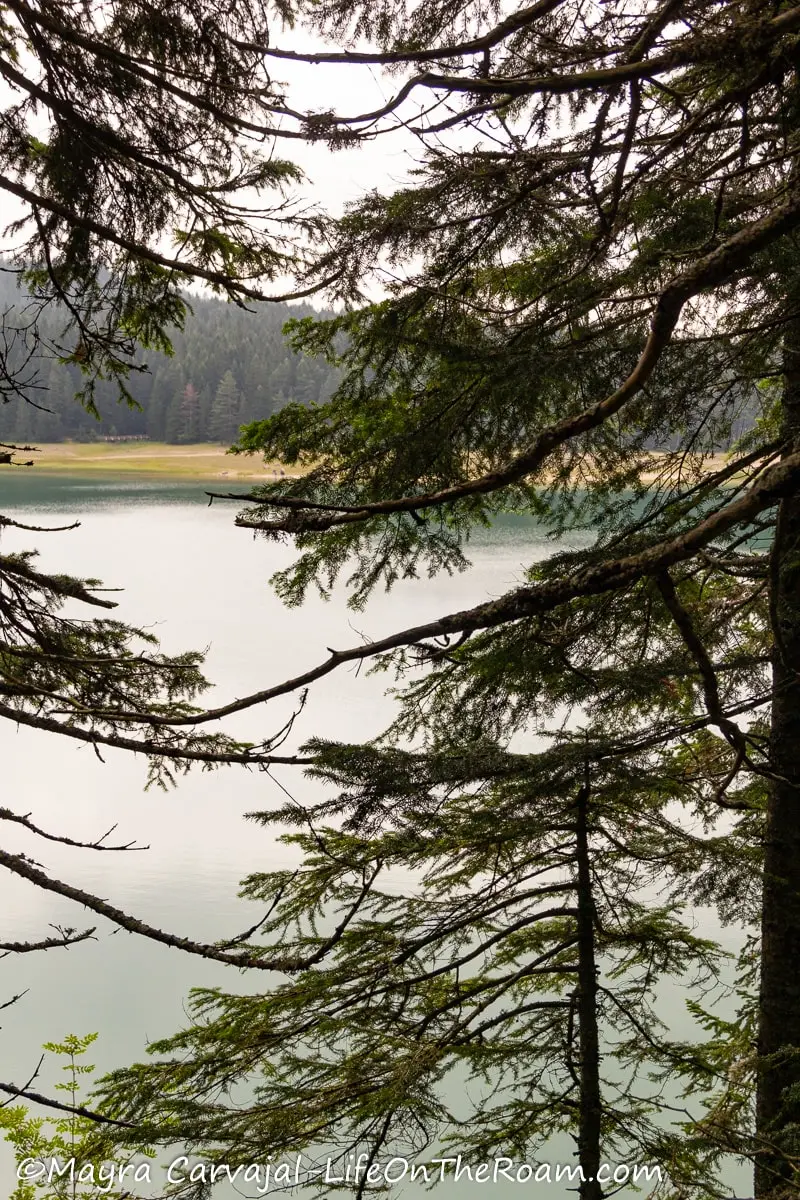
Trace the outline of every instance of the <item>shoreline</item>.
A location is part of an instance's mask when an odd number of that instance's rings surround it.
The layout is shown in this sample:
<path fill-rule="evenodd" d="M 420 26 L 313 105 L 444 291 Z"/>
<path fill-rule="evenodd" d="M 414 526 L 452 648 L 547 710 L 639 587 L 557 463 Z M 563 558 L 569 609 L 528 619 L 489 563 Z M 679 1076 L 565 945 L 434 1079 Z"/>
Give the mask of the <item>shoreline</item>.
<path fill-rule="evenodd" d="M 226 482 L 235 483 L 274 482 L 281 478 L 292 479 L 304 474 L 302 468 L 287 469 L 277 462 L 263 463 L 254 455 L 231 455 L 224 445 L 197 443 L 182 445 L 137 441 L 134 442 L 44 443 L 31 452 L 19 451 L 14 455 L 20 462 L 33 461 L 33 467 L 9 468 L 4 477 L 32 471 L 33 475 L 125 477 L 179 482 L 184 481 Z M 726 455 L 719 453 L 709 457 L 704 465 L 704 471 L 714 471 L 724 463 Z M 645 472 L 644 482 L 654 482 L 658 474 L 659 452 L 652 452 L 654 470 Z"/>
<path fill-rule="evenodd" d="M 281 477 L 292 478 L 299 473 L 295 470 L 290 472 L 277 463 L 261 463 L 255 455 L 230 455 L 225 446 L 201 443 L 182 445 L 136 441 L 116 443 L 99 442 L 87 443 L 64 442 L 37 445 L 35 452 L 18 451 L 14 457 L 20 462 L 33 461 L 33 467 L 8 468 L 11 474 L 30 473 L 34 475 L 91 475 L 126 476 L 173 481 L 213 480 L 226 481 L 273 482 Z"/>

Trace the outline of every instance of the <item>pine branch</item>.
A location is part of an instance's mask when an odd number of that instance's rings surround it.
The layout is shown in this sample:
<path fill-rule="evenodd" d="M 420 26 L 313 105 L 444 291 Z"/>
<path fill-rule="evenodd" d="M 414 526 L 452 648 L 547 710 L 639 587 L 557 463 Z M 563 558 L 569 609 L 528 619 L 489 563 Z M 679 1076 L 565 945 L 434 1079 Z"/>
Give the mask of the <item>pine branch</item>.
<path fill-rule="evenodd" d="M 643 578 L 656 576 L 667 568 L 690 558 L 738 525 L 744 524 L 791 492 L 800 479 L 800 452 L 788 456 L 761 476 L 740 499 L 720 508 L 692 528 L 676 536 L 658 542 L 639 552 L 586 567 L 571 575 L 528 587 L 519 588 L 497 599 L 344 651 L 332 651 L 329 658 L 310 670 L 276 685 L 203 713 L 180 718 L 154 717 L 149 723 L 174 727 L 200 724 L 219 719 L 300 689 L 329 674 L 345 663 L 361 661 L 430 639 L 493 628 L 515 621 L 549 612 L 576 599 L 607 594 L 627 588 Z M 140 714 L 105 710 L 96 716 L 119 721 L 141 720 Z"/>
<path fill-rule="evenodd" d="M 644 388 L 669 343 L 685 303 L 706 289 L 725 282 L 754 255 L 800 226 L 800 197 L 793 196 L 781 207 L 740 230 L 725 242 L 698 260 L 683 274 L 674 278 L 661 292 L 656 304 L 647 341 L 634 368 L 623 383 L 607 398 L 545 429 L 531 448 L 513 459 L 506 468 L 435 492 L 353 506 L 319 505 L 310 500 L 287 497 L 240 497 L 271 507 L 311 511 L 312 515 L 305 519 L 296 517 L 288 523 L 244 519 L 239 522 L 247 528 L 297 533 L 326 530 L 335 526 L 362 522 L 373 516 L 439 507 L 476 495 L 488 494 L 518 482 L 540 469 L 555 449 L 603 424 Z M 319 513 L 335 508 L 339 515 L 325 518 Z"/>

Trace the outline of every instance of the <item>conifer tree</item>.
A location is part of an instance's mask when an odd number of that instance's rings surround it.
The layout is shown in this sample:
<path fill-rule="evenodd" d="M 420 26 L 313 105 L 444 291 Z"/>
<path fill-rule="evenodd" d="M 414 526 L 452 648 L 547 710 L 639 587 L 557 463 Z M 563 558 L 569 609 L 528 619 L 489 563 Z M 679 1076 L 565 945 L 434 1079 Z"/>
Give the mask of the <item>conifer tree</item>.
<path fill-rule="evenodd" d="M 268 1146 L 274 1161 L 296 1153 L 337 1163 L 319 1187 L 345 1171 L 349 1152 L 372 1164 L 396 1155 L 419 1160 L 432 1180 L 459 1156 L 470 1164 L 510 1158 L 516 1166 L 546 1161 L 556 1133 L 574 1134 L 575 1154 L 558 1160 L 570 1173 L 538 1175 L 539 1181 L 570 1183 L 584 1200 L 600 1200 L 618 1183 L 656 1181 L 673 1195 L 716 1195 L 714 1142 L 685 1120 L 671 1124 L 664 1111 L 680 1108 L 675 1066 L 688 1057 L 658 1016 L 658 991 L 668 981 L 712 981 L 718 968 L 716 948 L 693 933 L 679 912 L 688 882 L 720 865 L 740 869 L 726 845 L 707 846 L 664 818 L 663 805 L 675 783 L 646 798 L 631 767 L 585 772 L 580 742 L 567 757 L 508 754 L 489 744 L 443 741 L 426 755 L 319 744 L 312 747 L 318 773 L 342 790 L 337 800 L 305 815 L 310 831 L 291 835 L 306 855 L 303 871 L 255 875 L 245 881 L 244 894 L 267 906 L 263 949 L 287 979 L 268 993 L 243 996 L 218 988 L 194 992 L 192 1027 L 151 1047 L 158 1061 L 112 1074 L 95 1097 L 102 1111 L 162 1143 L 170 1139 L 207 1161 L 246 1166 Z M 296 825 L 297 808 L 257 815 L 260 821 Z M 397 870 L 420 872 L 419 888 L 392 880 Z M 169 1192 L 183 1198 L 202 1194 L 191 1182 Z M 352 1192 L 363 1192 L 364 1175 L 352 1180 Z M 612 1180 L 613 1163 L 631 1169 Z M 645 892 L 659 888 L 657 904 Z"/>
<path fill-rule="evenodd" d="M 232 371 L 227 371 L 219 383 L 209 412 L 208 429 L 210 438 L 228 445 L 236 439 L 242 420 L 242 398 Z"/>
<path fill-rule="evenodd" d="M 670 1168 L 676 1194 L 712 1195 L 715 1156 L 729 1150 L 752 1159 L 759 1200 L 799 1194 L 800 996 L 795 967 L 800 936 L 796 556 L 800 456 L 794 411 L 797 306 L 800 7 L 793 3 L 668 3 L 583 5 L 579 0 L 544 0 L 499 18 L 444 0 L 416 8 L 344 1 L 309 10 L 317 31 L 340 43 L 329 51 L 266 50 L 275 60 L 380 65 L 409 73 L 379 111 L 315 114 L 305 126 L 335 146 L 407 121 L 426 147 L 411 183 L 389 195 L 371 194 L 330 227 L 331 250 L 318 269 L 335 275 L 348 311 L 328 322 L 298 321 L 294 345 L 337 364 L 345 378 L 328 405 L 289 408 L 244 432 L 240 448 L 311 468 L 301 478 L 254 491 L 238 523 L 272 538 L 294 534 L 300 557 L 276 582 L 288 603 L 300 603 L 310 586 L 325 592 L 346 568 L 354 606 L 402 576 L 463 567 L 468 531 L 505 511 L 533 514 L 557 535 L 589 529 L 588 543 L 535 563 L 512 593 L 331 656 L 285 690 L 365 658 L 406 675 L 397 723 L 374 746 L 308 746 L 335 793 L 326 806 L 292 806 L 274 818 L 298 827 L 307 863 L 298 881 L 275 875 L 249 885 L 270 902 L 272 944 L 308 951 L 301 974 L 255 1001 L 222 992 L 197 994 L 196 1024 L 160 1046 L 172 1059 L 117 1076 L 105 1094 L 116 1111 L 152 1117 L 210 1154 L 234 1151 L 222 1133 L 364 1145 L 372 1161 L 398 1140 L 422 1147 L 442 1113 L 435 1082 L 464 1058 L 494 1087 L 518 1043 L 525 1046 L 512 1107 L 466 1127 L 482 1148 L 544 1135 L 537 1116 L 574 1133 L 582 1163 L 623 1135 L 634 1146 L 642 1131 L 596 1068 L 609 1037 L 604 1002 L 615 1003 L 614 933 L 604 905 L 620 913 L 609 865 L 588 859 L 596 895 L 575 877 L 570 932 L 592 929 L 599 977 L 594 995 L 588 971 L 570 993 L 568 962 L 546 998 L 555 1004 L 572 994 L 580 1056 L 563 1117 L 536 1086 L 551 1078 L 548 1050 L 573 1044 L 556 1033 L 543 1050 L 526 1009 L 535 987 L 487 1015 L 482 998 L 494 995 L 485 959 L 465 978 L 459 957 L 497 947 L 509 973 L 533 971 L 540 943 L 514 941 L 513 921 L 487 923 L 483 889 L 504 880 L 505 830 L 583 795 L 563 824 L 577 858 L 608 835 L 626 872 L 645 861 L 677 890 L 760 925 L 759 992 L 734 1023 L 695 1010 L 716 1036 L 704 1050 L 652 1043 L 647 1020 L 636 1041 L 688 1080 L 697 1104 Z M 545 744 L 523 758 L 524 794 L 505 806 L 475 760 L 480 747 L 495 764 L 509 754 L 514 736 Z M 422 885 L 402 900 L 374 889 L 387 863 L 420 871 Z M 219 1097 L 243 1077 L 257 1082 L 257 1104 L 240 1115 Z M 502 1033 L 465 1051 L 454 1032 L 496 1017 Z M 389 263 L 394 277 L 384 301 L 364 303 L 366 282 Z M 463 886 L 448 932 L 439 925 L 442 889 Z M 543 839 L 536 826 L 510 842 L 525 861 Z M 651 927 L 648 977 L 657 989 L 660 941 Z M 333 911 L 337 923 L 317 933 L 313 921 Z M 638 845 L 651 812 L 659 833 Z M 587 799 L 613 777 L 604 805 Z M 623 893 L 629 905 L 645 897 L 635 884 Z M 413 767 L 397 765 L 410 743 Z"/>
<path fill-rule="evenodd" d="M 329 396 L 335 384 L 335 372 L 323 360 L 302 358 L 298 363 L 294 383 L 285 362 L 290 355 L 282 330 L 287 319 L 312 310 L 282 303 L 244 310 L 216 298 L 192 298 L 183 329 L 172 331 L 172 354 L 137 352 L 132 359 L 132 373 L 125 384 L 137 407 L 118 405 L 117 388 L 112 380 L 96 380 L 94 394 L 100 420 L 74 401 L 82 382 L 79 368 L 38 359 L 33 377 L 20 385 L 22 394 L 0 406 L 0 441 L 23 442 L 44 436 L 33 432 L 42 408 L 57 417 L 64 439 L 87 442 L 107 435 L 112 421 L 121 434 L 171 442 L 233 440 L 242 421 L 262 419 L 276 408 L 272 373 L 277 370 L 287 391 L 281 399 L 312 403 Z M 236 376 L 242 395 L 243 410 L 229 426 L 230 433 L 211 435 L 208 423 L 210 404 L 220 380 L 229 370 Z M 27 302 L 25 294 L 0 273 L 0 310 L 5 310 L 7 321 L 21 320 Z M 189 438 L 181 408 L 187 379 L 198 389 L 200 404 L 197 419 L 189 422 Z M 43 342 L 59 336 L 62 319 L 56 309 L 38 318 L 38 334 Z M 10 373 L 24 373 L 24 347 L 12 341 L 8 346 L 6 365 Z"/>
<path fill-rule="evenodd" d="M 0 76 L 10 94 L 0 151 L 0 190 L 17 205 L 13 267 L 20 270 L 33 297 L 24 320 L 6 330 L 39 350 L 39 315 L 57 300 L 62 326 L 48 348 L 83 372 L 83 402 L 92 409 L 97 380 L 115 379 L 124 396 L 134 348 L 169 351 L 172 329 L 181 325 L 188 309 L 182 288 L 198 280 L 234 300 L 263 297 L 265 282 L 292 272 L 296 251 L 287 234 L 312 223 L 293 217 L 286 190 L 301 177 L 297 166 L 261 149 L 265 140 L 282 135 L 273 120 L 274 103 L 282 97 L 270 80 L 263 54 L 267 15 L 261 2 L 241 0 L 222 9 L 207 0 L 138 0 L 109 7 L 72 0 L 57 4 L 36 0 L 8 0 L 0 18 L 4 48 Z M 11 395 L 22 381 L 15 371 L 2 371 L 2 393 Z M 279 3 L 281 19 L 291 19 L 289 8 Z"/>
<path fill-rule="evenodd" d="M 136 404 L 126 381 L 147 368 L 137 351 L 169 353 L 188 311 L 186 284 L 200 282 L 236 304 L 266 296 L 270 281 L 300 270 L 296 233 L 313 231 L 314 221 L 294 216 L 289 189 L 302 175 L 293 164 L 262 148 L 282 132 L 273 126 L 274 89 L 263 56 L 266 16 L 262 3 L 240 0 L 221 9 L 209 0 L 141 0 L 109 5 L 73 0 L 11 0 L 0 9 L 0 75 L 6 96 L 0 145 L 0 190 L 15 207 L 2 275 L 15 275 L 24 288 L 0 321 L 0 400 L 21 399 L 20 441 L 0 444 L 0 464 L 7 470 L 34 462 L 31 440 L 61 437 L 65 422 L 61 392 L 70 391 L 95 416 L 97 389 L 113 388 L 121 400 Z M 153 639 L 110 619 L 91 622 L 63 618 L 60 608 L 68 597 L 108 610 L 114 602 L 98 595 L 98 581 L 44 575 L 35 568 L 33 553 L 0 555 L 0 709 L 4 717 L 92 742 L 156 751 L 153 763 L 247 759 L 259 750 L 192 733 L 167 732 L 170 716 L 185 719 L 204 685 L 197 656 L 147 656 Z M 54 391 L 51 409 L 42 396 L 48 381 Z M 0 529 L 16 524 L 0 516 Z"/>
<path fill-rule="evenodd" d="M 274 100 L 285 131 L 347 145 L 406 120 L 425 146 L 415 177 L 392 195 L 371 194 L 330 227 L 316 270 L 348 308 L 330 322 L 298 321 L 294 346 L 334 362 L 344 380 L 326 405 L 289 408 L 245 431 L 240 448 L 310 468 L 302 478 L 254 492 L 239 523 L 273 537 L 296 536 L 300 558 L 276 583 L 291 604 L 348 568 L 353 605 L 405 575 L 463 567 L 468 532 L 504 511 L 533 514 L 556 534 L 590 530 L 585 547 L 563 546 L 508 594 L 330 656 L 315 669 L 217 710 L 149 715 L 152 728 L 173 732 L 298 689 L 347 663 L 371 660 L 402 675 L 397 722 L 368 747 L 311 742 L 303 753 L 333 795 L 309 810 L 298 804 L 259 819 L 284 822 L 307 856 L 300 873 L 254 876 L 246 888 L 269 903 L 263 937 L 207 955 L 287 977 L 257 998 L 219 990 L 196 993 L 193 1025 L 158 1046 L 167 1059 L 116 1074 L 98 1092 L 106 1117 L 133 1123 L 137 1140 L 185 1144 L 223 1162 L 264 1147 L 365 1147 L 370 1164 L 396 1144 L 426 1154 L 449 1124 L 439 1085 L 449 1070 L 483 1079 L 497 1100 L 472 1112 L 458 1134 L 477 1154 L 508 1147 L 530 1156 L 558 1130 L 575 1138 L 585 1200 L 614 1191 L 596 1177 L 598 1159 L 623 1151 L 662 1159 L 674 1195 L 714 1195 L 717 1158 L 729 1150 L 753 1159 L 758 1200 L 798 1195 L 800 992 L 795 971 L 800 934 L 798 700 L 796 360 L 800 7 L 793 3 L 654 0 L 639 6 L 542 0 L 502 17 L 444 0 L 410 9 L 385 0 L 309 5 L 308 21 L 339 46 L 307 56 L 257 35 L 241 48 L 269 59 L 409 68 L 394 96 L 376 112 L 307 114 Z M 706 1047 L 678 1046 L 644 1013 L 666 973 L 714 969 L 713 952 L 680 925 L 678 895 L 761 924 L 759 997 L 732 1023 L 694 1009 L 716 1035 Z M 692 1106 L 671 1129 L 653 1116 L 678 1099 L 640 1092 L 648 1070 L 689 1081 Z M 92 716 L 120 725 L 137 709 L 105 695 Z M 397 893 L 382 880 L 389 867 L 415 871 L 420 886 Z M 370 272 L 395 278 L 382 302 L 364 302 Z M 240 1082 L 256 1088 L 256 1102 L 225 1099 Z M 36 882 L 35 867 L 12 866 Z"/>
<path fill-rule="evenodd" d="M 0 71 L 4 102 L 0 152 L 0 192 L 14 207 L 4 246 L 3 279 L 15 275 L 24 288 L 0 317 L 0 401 L 18 399 L 17 439 L 0 443 L 0 467 L 21 470 L 35 462 L 35 438 L 61 436 L 64 390 L 95 415 L 97 389 L 113 389 L 122 401 L 134 401 L 126 380 L 146 367 L 136 351 L 170 352 L 188 310 L 186 286 L 198 281 L 237 304 L 267 295 L 271 280 L 291 274 L 299 258 L 288 231 L 313 230 L 309 220 L 294 221 L 288 189 L 302 174 L 291 162 L 261 150 L 264 139 L 281 133 L 272 126 L 273 89 L 263 59 L 264 5 L 244 0 L 221 8 L 208 0 L 127 0 L 120 4 L 87 3 L 83 0 L 11 0 L 0 7 Z M 0 553 L 0 719 L 82 741 L 97 751 L 109 744 L 149 756 L 153 778 L 164 784 L 191 764 L 269 763 L 273 741 L 254 746 L 196 726 L 197 698 L 206 687 L 199 654 L 163 655 L 151 634 L 113 619 L 114 602 L 97 581 L 39 571 L 34 551 Z M 3 867 L 49 890 L 78 899 L 76 888 L 52 878 L 23 856 L 0 851 Z M 24 953 L 84 939 L 90 932 L 67 928 L 34 943 L 2 943 L 0 953 Z M 2 806 L 0 821 L 22 824 L 41 837 L 79 845 L 67 835 L 39 828 L 32 816 Z M 151 928 L 146 935 L 227 962 L 241 958 Z M 124 927 L 145 932 L 148 927 L 88 896 Z M 15 526 L 37 535 L 50 531 L 0 516 L 0 533 Z M 95 620 L 63 612 L 76 601 L 103 615 Z M 41 395 L 49 382 L 55 403 L 50 410 Z"/>

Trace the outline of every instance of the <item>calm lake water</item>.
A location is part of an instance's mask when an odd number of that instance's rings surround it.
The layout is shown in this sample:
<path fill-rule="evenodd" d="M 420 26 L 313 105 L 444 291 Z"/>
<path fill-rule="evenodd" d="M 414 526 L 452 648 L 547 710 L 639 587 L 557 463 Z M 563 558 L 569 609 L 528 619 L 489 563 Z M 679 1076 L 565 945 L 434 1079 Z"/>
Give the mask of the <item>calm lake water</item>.
<path fill-rule="evenodd" d="M 348 611 L 341 591 L 327 604 L 313 597 L 299 610 L 286 610 L 267 585 L 271 574 L 291 560 L 292 548 L 256 539 L 232 526 L 236 505 L 207 505 L 203 484 L 121 481 L 0 472 L 0 511 L 39 525 L 80 519 L 81 528 L 68 533 L 30 534 L 8 529 L 2 536 L 3 551 L 39 546 L 42 568 L 101 578 L 107 586 L 123 587 L 116 616 L 156 630 L 165 651 L 208 647 L 206 675 L 216 684 L 206 701 L 218 704 L 309 668 L 326 656 L 326 648 L 351 645 L 495 596 L 521 580 L 525 564 L 548 554 L 551 545 L 532 521 L 507 519 L 471 543 L 472 570 L 462 575 L 400 584 L 390 595 L 376 594 L 363 614 Z M 300 798 L 313 795 L 314 785 L 286 767 L 269 776 L 235 769 L 192 773 L 170 792 L 144 791 L 145 761 L 110 750 L 101 764 L 90 748 L 0 722 L 4 803 L 54 832 L 91 841 L 116 822 L 118 841 L 136 840 L 149 848 L 136 854 L 103 854 L 41 843 L 7 823 L 3 828 L 3 848 L 35 857 L 49 871 L 162 928 L 205 942 L 235 935 L 258 919 L 254 907 L 236 898 L 239 880 L 252 871 L 273 869 L 292 860 L 272 834 L 243 820 L 243 813 L 282 802 L 281 784 Z M 0 1003 L 27 988 L 24 998 L 0 1014 L 0 1081 L 23 1084 L 38 1061 L 41 1042 L 93 1031 L 101 1034 L 89 1057 L 102 1070 L 143 1057 L 147 1041 L 172 1033 L 185 1022 L 184 1001 L 191 985 L 220 984 L 232 989 L 256 986 L 231 968 L 210 964 L 122 932 L 60 899 L 0 872 L 0 940 L 39 940 L 52 924 L 98 925 L 97 939 L 71 948 L 0 959 Z M 387 679 L 344 669 L 314 685 L 297 731 L 297 742 L 312 734 L 359 741 L 379 733 L 392 713 L 383 692 Z M 247 739 L 259 739 L 279 729 L 291 712 L 291 699 L 241 715 L 226 728 Z M 491 1192 L 567 1197 L 566 1186 L 500 1185 Z M 13 1190 L 13 1161 L 0 1142 L 0 1182 Z M 487 1188 L 443 1184 L 433 1194 L 485 1194 Z M 35 1087 L 52 1093 L 55 1073 L 45 1068 Z M 747 1195 L 746 1173 L 734 1172 L 730 1182 Z M 403 1194 L 424 1194 L 421 1187 L 403 1184 Z"/>

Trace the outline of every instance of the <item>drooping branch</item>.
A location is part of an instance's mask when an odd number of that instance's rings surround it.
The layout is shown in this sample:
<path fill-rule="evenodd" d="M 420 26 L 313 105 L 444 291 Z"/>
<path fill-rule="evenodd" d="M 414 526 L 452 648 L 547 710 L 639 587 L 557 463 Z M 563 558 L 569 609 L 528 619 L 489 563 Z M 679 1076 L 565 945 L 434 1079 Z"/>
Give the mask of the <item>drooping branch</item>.
<path fill-rule="evenodd" d="M 0 850 L 0 866 L 43 890 L 52 892 L 80 904 L 121 928 L 162 944 L 200 957 L 236 967 L 292 973 L 304 970 L 308 960 L 298 957 L 266 957 L 253 951 L 227 952 L 214 945 L 202 943 L 161 930 L 128 914 L 93 894 L 50 876 L 23 856 Z M 65 945 L 62 939 L 52 944 Z M 91 936 L 88 932 L 81 937 Z"/>
<path fill-rule="evenodd" d="M 89 35 L 56 19 L 52 13 L 34 9 L 22 0 L 8 0 L 6 7 L 26 22 L 83 50 L 95 58 L 107 61 L 123 72 L 131 74 L 189 106 L 207 114 L 232 133 L 241 132 L 262 140 L 267 137 L 302 138 L 302 133 L 248 120 L 240 112 L 222 108 L 207 97 L 183 87 L 176 82 L 177 70 L 168 75 L 163 64 L 142 59 L 123 52 L 100 37 Z M 234 45 L 264 54 L 264 48 L 234 40 Z M 255 94 L 248 99 L 257 100 Z"/>
<path fill-rule="evenodd" d="M 662 291 L 656 304 L 647 341 L 633 370 L 614 392 L 601 401 L 544 429 L 530 448 L 518 455 L 503 469 L 434 492 L 355 505 L 316 504 L 313 500 L 290 497 L 248 495 L 235 498 L 259 503 L 263 506 L 290 509 L 294 513 L 288 522 L 241 518 L 237 522 L 247 528 L 298 533 L 324 530 L 338 526 L 362 522 L 373 516 L 424 510 L 450 504 L 471 496 L 488 494 L 518 482 L 540 470 L 553 450 L 577 437 L 599 427 L 641 391 L 652 375 L 671 338 L 685 304 L 707 288 L 726 282 L 757 253 L 800 225 L 800 199 L 793 197 L 766 216 L 744 227 L 718 247 L 697 260 L 689 270 L 671 280 Z M 310 513 L 306 518 L 300 515 L 305 509 Z"/>
<path fill-rule="evenodd" d="M 28 532 L 62 532 L 71 531 L 80 527 L 81 522 L 77 521 L 65 526 L 57 527 L 41 527 L 19 522 L 0 514 L 0 528 L 11 527 Z"/>
<path fill-rule="evenodd" d="M 671 74 L 680 68 L 717 60 L 730 44 L 724 35 L 716 40 L 713 36 L 687 38 L 652 58 L 634 58 L 611 66 L 582 71 L 555 73 L 530 77 L 445 74 L 424 72 L 410 78 L 390 100 L 377 109 L 350 116 L 335 116 L 331 122 L 336 126 L 369 125 L 396 111 L 416 88 L 490 98 L 574 95 L 583 93 L 593 96 L 635 81 L 649 81 Z M 394 62 L 429 61 L 449 57 L 448 52 L 440 53 L 438 48 L 418 56 L 409 52 L 396 57 L 396 52 L 357 57 L 357 53 L 305 55 L 301 53 L 275 50 L 273 56 L 314 63 L 372 63 L 390 65 Z M 752 45 L 764 52 L 777 40 L 799 28 L 800 20 L 797 10 L 793 9 L 769 20 L 753 23 L 751 33 Z M 277 109 L 301 120 L 302 114 L 286 109 Z"/>
<path fill-rule="evenodd" d="M 237 765 L 262 767 L 280 765 L 306 765 L 312 760 L 299 755 L 276 755 L 259 751 L 258 747 L 235 749 L 236 743 L 231 742 L 231 748 L 217 747 L 202 748 L 178 743 L 172 744 L 152 738 L 136 738 L 114 733 L 103 733 L 96 729 L 86 728 L 0 703 L 0 718 L 5 718 L 16 724 L 77 740 L 94 747 L 103 746 L 143 754 L 154 760 L 163 759 L 179 762 L 194 762 L 212 765 Z M 155 715 L 139 714 L 137 720 L 144 725 L 171 725 L 177 723 L 167 718 L 159 721 Z M 123 720 L 133 720 L 133 714 L 125 714 Z M 91 717 L 92 713 L 88 710 L 85 715 Z"/>
<path fill-rule="evenodd" d="M 685 644 L 697 666 L 701 679 L 706 708 L 714 723 L 735 749 L 745 751 L 744 736 L 736 724 L 724 716 L 715 670 L 701 638 L 696 629 L 689 613 L 681 602 L 669 571 L 665 570 L 656 576 L 656 583 L 663 600 Z"/>
<path fill-rule="evenodd" d="M 187 260 L 165 255 L 125 236 L 110 226 L 103 224 L 17 182 L 6 175 L 0 174 L 0 188 L 35 208 L 41 209 L 59 217 L 70 225 L 95 235 L 103 241 L 123 249 L 135 259 L 147 261 L 175 272 L 177 276 L 207 282 L 236 297 L 261 301 L 280 302 L 312 296 L 335 282 L 339 277 L 339 271 L 304 288 L 299 288 L 280 294 L 270 294 L 234 279 L 228 274 L 205 267 Z"/>
<path fill-rule="evenodd" d="M 794 489 L 800 480 L 800 452 L 787 457 L 760 477 L 739 499 L 722 507 L 685 532 L 658 542 L 638 552 L 589 566 L 572 575 L 517 589 L 497 599 L 347 650 L 332 651 L 328 659 L 300 675 L 266 689 L 199 714 L 171 719 L 159 716 L 150 718 L 149 723 L 174 727 L 200 724 L 219 719 L 300 689 L 347 663 L 361 661 L 430 639 L 494 628 L 506 623 L 545 613 L 578 598 L 606 594 L 629 586 L 644 577 L 657 575 L 669 567 L 688 559 L 736 526 L 747 522 Z M 141 719 L 141 714 L 109 711 L 97 715 L 120 721 Z"/>
<path fill-rule="evenodd" d="M 500 22 L 484 35 L 461 43 L 407 51 L 366 52 L 360 51 L 328 52 L 301 52 L 237 41 L 236 45 L 245 50 L 258 51 L 266 57 L 309 64 L 336 64 L 387 65 L 433 61 L 482 53 L 498 45 L 507 37 L 522 30 L 555 11 L 563 4 L 564 0 L 539 0 L 539 2 L 519 10 Z"/>
<path fill-rule="evenodd" d="M 55 591 L 60 597 L 77 599 L 87 604 L 106 609 L 113 609 L 117 607 L 116 602 L 100 598 L 95 593 L 98 589 L 87 586 L 80 581 L 70 577 L 57 577 L 43 575 L 18 557 L 0 556 L 0 577 L 7 576 L 19 579 L 43 591 Z"/>

